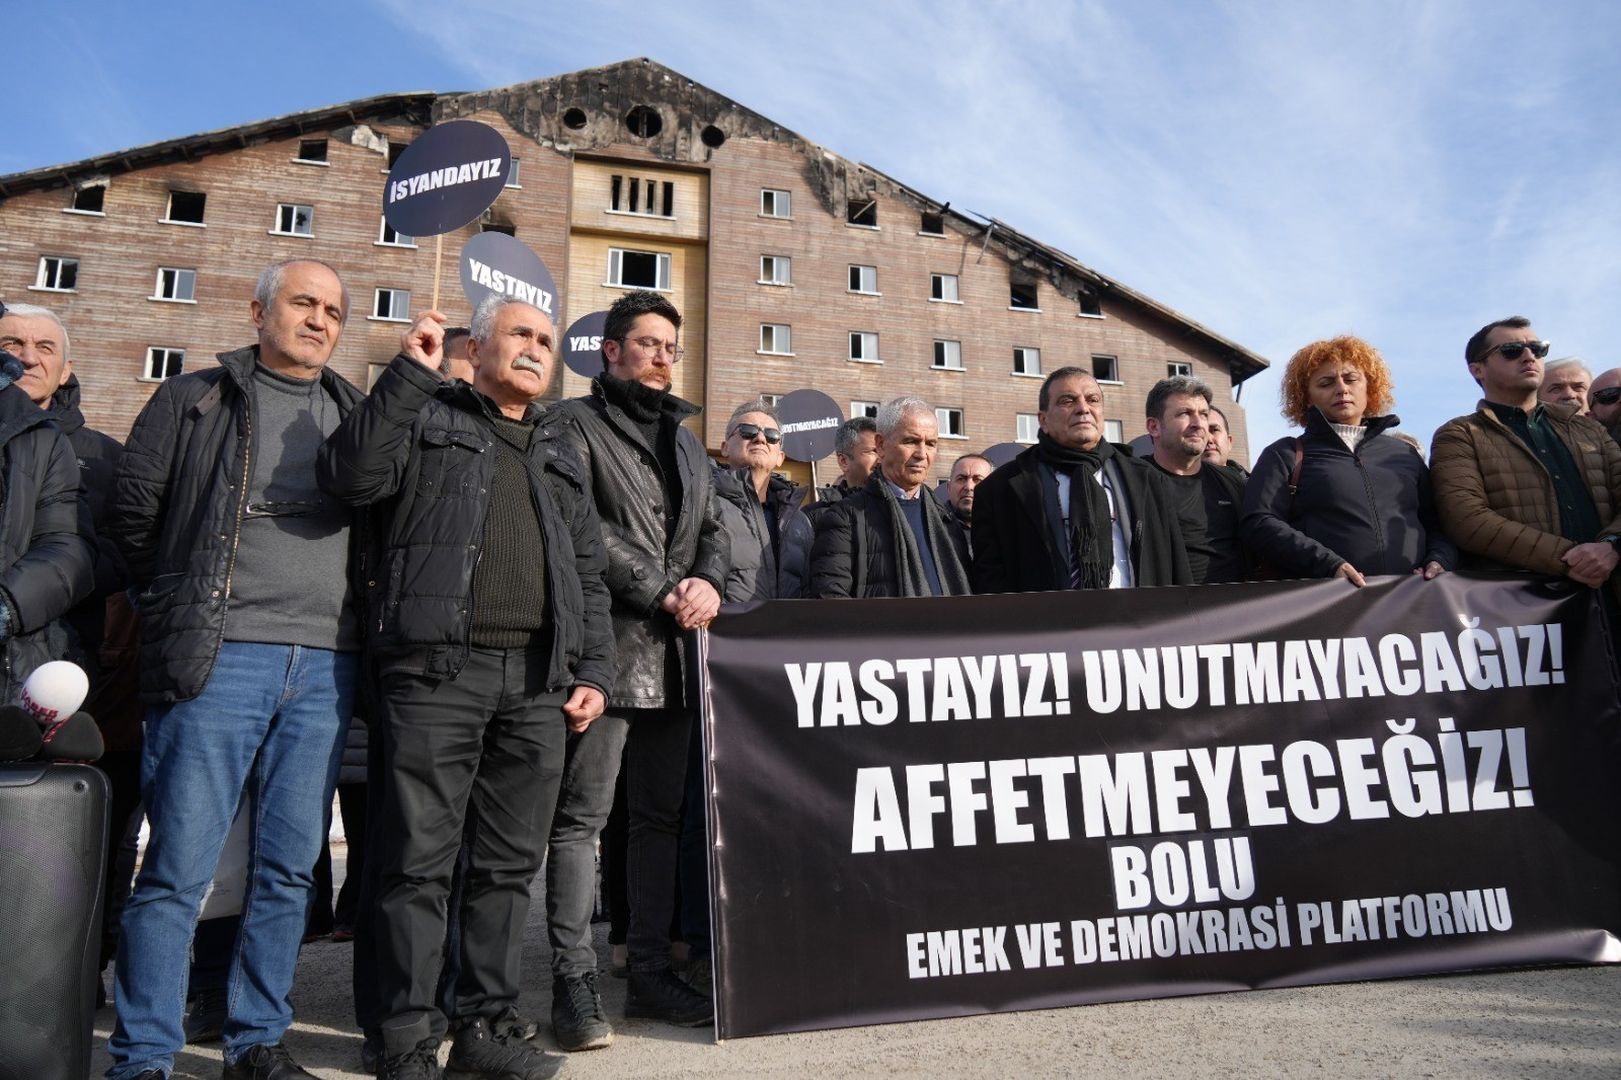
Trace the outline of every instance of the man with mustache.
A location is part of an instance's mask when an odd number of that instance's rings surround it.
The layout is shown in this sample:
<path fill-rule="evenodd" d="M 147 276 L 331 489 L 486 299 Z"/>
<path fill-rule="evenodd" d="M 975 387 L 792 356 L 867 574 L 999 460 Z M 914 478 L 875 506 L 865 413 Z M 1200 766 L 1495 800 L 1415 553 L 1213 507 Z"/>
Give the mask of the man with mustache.
<path fill-rule="evenodd" d="M 1514 316 L 1489 323 L 1468 340 L 1464 359 L 1483 395 L 1474 412 L 1449 421 L 1438 430 L 1432 443 L 1431 475 L 1440 522 L 1464 556 L 1463 569 L 1512 569 L 1568 578 L 1595 589 L 1614 581 L 1621 544 L 1621 449 L 1596 419 L 1541 405 L 1538 399 L 1549 344 L 1535 336 L 1526 317 Z"/>
<path fill-rule="evenodd" d="M 323 449 L 318 469 L 323 489 L 350 505 L 375 507 L 380 560 L 373 575 L 369 655 L 375 676 L 381 754 L 375 939 L 383 1058 L 380 1075 L 397 1080 L 438 1077 L 437 1049 L 446 1023 L 435 1003 L 448 895 L 468 816 L 474 819 L 461 897 L 461 966 L 452 997 L 450 1070 L 459 1076 L 541 1080 L 558 1072 L 563 1060 L 530 1044 L 516 1008 L 530 882 L 542 863 L 562 773 L 567 732 L 585 732 L 602 712 L 614 665 L 603 545 L 581 462 L 559 433 L 559 417 L 536 406 L 552 375 L 555 337 L 550 317 L 529 304 L 496 295 L 480 302 L 472 321 L 468 352 L 475 379 L 440 381 L 445 321 L 437 311 L 420 315 L 403 336 L 401 352 Z"/>
<path fill-rule="evenodd" d="M 585 485 L 595 499 L 608 558 L 606 575 L 618 652 L 606 712 L 590 729 L 571 737 L 548 858 L 547 903 L 553 958 L 552 1025 L 560 1047 L 572 1051 L 607 1047 L 614 1034 L 601 1009 L 590 929 L 596 878 L 596 840 L 612 806 L 617 773 L 624 759 L 629 822 L 626 858 L 629 899 L 627 1016 L 653 1018 L 688 1027 L 712 1022 L 712 1004 L 673 973 L 669 937 L 677 873 L 678 834 L 691 726 L 695 722 L 696 689 L 687 685 L 685 631 L 705 625 L 717 614 L 728 568 L 727 543 L 714 502 L 710 459 L 698 438 L 681 423 L 701 410 L 670 393 L 674 365 L 681 360 L 679 311 L 657 292 L 638 290 L 619 298 L 607 312 L 602 340 L 603 372 L 592 383 L 590 396 L 561 402 L 565 434 L 585 464 Z"/>

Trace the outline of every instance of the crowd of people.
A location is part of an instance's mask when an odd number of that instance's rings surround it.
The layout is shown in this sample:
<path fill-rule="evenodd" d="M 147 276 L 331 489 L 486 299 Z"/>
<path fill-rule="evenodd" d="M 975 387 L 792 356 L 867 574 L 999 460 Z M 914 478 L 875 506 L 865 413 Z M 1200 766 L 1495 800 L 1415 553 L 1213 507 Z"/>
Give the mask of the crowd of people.
<path fill-rule="evenodd" d="M 355 1014 L 365 1068 L 391 1080 L 439 1077 L 441 1042 L 450 1041 L 448 1076 L 535 1079 L 555 1075 L 565 1060 L 532 1041 L 540 1024 L 519 1014 L 521 940 L 533 880 L 544 866 L 553 1038 L 565 1052 L 610 1046 L 591 931 L 600 862 L 615 951 L 606 969 L 628 978 L 626 1015 L 700 1026 L 714 1017 L 703 786 L 690 636 L 729 602 L 800 598 L 909 597 L 1200 584 L 1261 579 L 1436 575 L 1462 568 L 1560 575 L 1598 591 L 1612 619 L 1621 527 L 1621 367 L 1593 377 L 1578 360 L 1543 365 L 1549 349 L 1522 317 L 1495 320 L 1468 338 L 1463 359 L 1482 400 L 1435 433 L 1431 461 L 1396 429 L 1392 372 L 1373 345 L 1350 336 L 1315 342 L 1295 353 L 1283 375 L 1283 412 L 1302 430 L 1260 451 L 1252 474 L 1230 459 L 1232 436 L 1208 384 L 1187 375 L 1160 380 L 1142 402 L 1149 454 L 1107 442 L 1105 419 L 1122 411 L 1087 369 L 1060 366 L 1039 386 L 1037 441 L 998 469 L 980 453 L 957 458 L 940 498 L 931 485 L 940 444 L 933 407 L 903 394 L 837 431 L 838 482 L 812 492 L 785 479 L 781 423 L 766 400 L 744 401 L 730 414 L 718 462 L 683 423 L 699 410 L 670 392 L 683 317 L 660 293 L 628 292 L 606 314 L 600 372 L 586 397 L 541 405 L 556 369 L 557 329 L 540 309 L 500 296 L 479 303 L 467 329 L 423 313 L 367 396 L 327 366 L 349 313 L 349 294 L 332 266 L 297 258 L 266 267 L 249 306 L 257 342 L 159 385 L 122 446 L 84 424 L 66 327 L 46 308 L 13 304 L 0 319 L 0 440 L 6 496 L 0 527 L 0 630 L 11 684 L 47 658 L 75 658 L 92 673 L 91 708 L 106 732 L 114 841 L 144 815 L 150 837 L 132 885 L 127 863 L 110 859 L 103 964 L 113 962 L 112 1080 L 162 1080 L 187 1038 L 222 1038 L 226 1078 L 306 1078 L 283 1044 L 335 789 L 346 764 Z M 192 954 L 201 904 L 239 811 L 251 835 L 243 905 L 206 949 L 217 970 L 205 1010 Z"/>

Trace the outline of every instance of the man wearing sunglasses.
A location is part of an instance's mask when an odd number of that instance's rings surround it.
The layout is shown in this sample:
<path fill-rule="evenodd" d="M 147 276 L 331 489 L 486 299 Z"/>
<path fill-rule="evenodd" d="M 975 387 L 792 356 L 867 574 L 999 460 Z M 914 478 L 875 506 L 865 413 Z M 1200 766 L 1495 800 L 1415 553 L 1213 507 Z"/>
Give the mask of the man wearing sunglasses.
<path fill-rule="evenodd" d="M 1621 368 L 1612 368 L 1601 373 L 1593 379 L 1588 395 L 1591 416 L 1605 427 L 1612 437 L 1621 443 Z"/>
<path fill-rule="evenodd" d="M 1517 570 L 1569 578 L 1595 589 L 1610 581 L 1621 555 L 1621 447 L 1591 417 L 1567 415 L 1569 409 L 1543 406 L 1537 397 L 1549 344 L 1536 336 L 1525 317 L 1516 316 L 1489 323 L 1468 340 L 1465 352 L 1467 366 L 1484 393 L 1475 411 L 1445 423 L 1433 440 L 1432 481 L 1441 523 L 1464 555 L 1463 568 Z"/>
<path fill-rule="evenodd" d="M 801 508 L 808 492 L 775 471 L 785 460 L 780 423 L 773 408 L 758 400 L 740 406 L 732 415 L 721 451 L 731 472 L 723 479 L 717 476 L 717 491 L 724 482 L 729 493 L 737 483 L 748 498 L 738 504 L 749 521 L 749 542 L 759 547 L 764 574 L 752 598 L 797 598 L 803 596 L 814 529 Z M 732 551 L 737 552 L 738 538 L 732 537 Z"/>

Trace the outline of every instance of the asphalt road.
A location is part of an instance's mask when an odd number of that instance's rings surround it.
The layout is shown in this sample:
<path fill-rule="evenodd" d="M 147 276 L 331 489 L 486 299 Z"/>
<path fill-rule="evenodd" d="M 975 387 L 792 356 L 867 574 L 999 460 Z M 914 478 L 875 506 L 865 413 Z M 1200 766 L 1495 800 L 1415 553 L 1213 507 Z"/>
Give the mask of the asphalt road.
<path fill-rule="evenodd" d="M 605 1006 L 618 1032 L 613 1048 L 572 1056 L 563 1077 L 1036 1076 L 1097 1075 L 1131 1078 L 1258 1076 L 1315 1077 L 1621 1077 L 1621 966 L 1461 975 L 1124 1003 L 714 1042 L 710 1033 L 622 1019 L 625 982 L 603 976 Z M 351 946 L 318 941 L 304 947 L 295 988 L 297 1021 L 286 1039 L 298 1060 L 319 1077 L 359 1077 L 360 1036 L 354 1032 L 349 994 Z M 543 1019 L 549 1015 L 548 949 L 538 894 L 526 932 L 524 1013 Z M 218 1046 L 188 1048 L 176 1062 L 176 1077 L 219 1077 Z M 104 1070 L 112 1013 L 97 1014 L 97 1074 Z M 606 961 L 605 926 L 598 926 L 597 948 Z M 538 1041 L 551 1046 L 545 1024 Z"/>

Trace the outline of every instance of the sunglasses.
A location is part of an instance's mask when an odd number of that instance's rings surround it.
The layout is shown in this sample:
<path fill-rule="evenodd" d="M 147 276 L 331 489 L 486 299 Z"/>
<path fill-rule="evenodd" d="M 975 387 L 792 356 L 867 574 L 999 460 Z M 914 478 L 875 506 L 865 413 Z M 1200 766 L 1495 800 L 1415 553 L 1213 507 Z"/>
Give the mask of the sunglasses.
<path fill-rule="evenodd" d="M 1621 401 L 1621 385 L 1591 392 L 1590 397 L 1591 401 L 1598 404 L 1609 406 Z"/>
<path fill-rule="evenodd" d="M 1549 353 L 1551 346 L 1548 341 L 1524 342 L 1506 342 L 1486 349 L 1480 355 L 1480 360 L 1484 360 L 1494 351 L 1499 351 L 1505 359 L 1512 361 L 1517 360 L 1526 350 L 1530 350 L 1536 358 L 1545 358 Z"/>
<path fill-rule="evenodd" d="M 740 436 L 746 442 L 751 441 L 757 436 L 763 434 L 767 443 L 774 445 L 780 443 L 782 439 L 782 432 L 777 428 L 765 427 L 744 423 L 737 426 L 730 434 Z"/>

